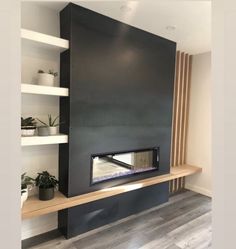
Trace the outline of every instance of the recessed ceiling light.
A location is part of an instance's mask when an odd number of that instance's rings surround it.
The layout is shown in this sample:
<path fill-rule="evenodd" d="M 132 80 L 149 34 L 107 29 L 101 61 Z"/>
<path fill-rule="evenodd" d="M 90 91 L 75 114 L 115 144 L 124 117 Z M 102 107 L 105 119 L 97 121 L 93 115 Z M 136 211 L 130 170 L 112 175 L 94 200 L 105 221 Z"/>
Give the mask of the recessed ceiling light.
<path fill-rule="evenodd" d="M 166 30 L 171 31 L 172 31 L 176 30 L 176 26 L 172 25 L 168 25 L 167 27 L 166 25 Z"/>
<path fill-rule="evenodd" d="M 132 11 L 132 8 L 130 6 L 126 5 L 122 5 L 120 8 L 121 11 L 124 12 L 128 12 Z"/>

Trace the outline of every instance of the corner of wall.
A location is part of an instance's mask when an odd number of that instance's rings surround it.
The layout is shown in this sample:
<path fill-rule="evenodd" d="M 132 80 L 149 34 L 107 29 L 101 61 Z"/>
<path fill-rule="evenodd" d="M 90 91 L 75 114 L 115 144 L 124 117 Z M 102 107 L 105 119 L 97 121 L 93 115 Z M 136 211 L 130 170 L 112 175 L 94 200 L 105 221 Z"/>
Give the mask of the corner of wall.
<path fill-rule="evenodd" d="M 202 167 L 202 173 L 195 176 L 187 177 L 186 181 L 185 188 L 189 189 L 207 196 L 212 196 L 212 188 L 211 183 L 212 179 L 211 174 L 212 169 L 211 154 L 211 84 L 211 53 L 207 52 L 202 54 L 194 55 L 192 65 L 192 72 L 190 92 L 189 113 L 188 133 L 187 140 L 187 163 L 191 165 Z"/>
<path fill-rule="evenodd" d="M 210 197 L 212 197 L 212 191 L 208 189 L 201 187 L 200 186 L 189 183 L 186 183 L 185 185 L 185 189 L 192 190 L 190 191 L 196 192 L 203 195 Z"/>

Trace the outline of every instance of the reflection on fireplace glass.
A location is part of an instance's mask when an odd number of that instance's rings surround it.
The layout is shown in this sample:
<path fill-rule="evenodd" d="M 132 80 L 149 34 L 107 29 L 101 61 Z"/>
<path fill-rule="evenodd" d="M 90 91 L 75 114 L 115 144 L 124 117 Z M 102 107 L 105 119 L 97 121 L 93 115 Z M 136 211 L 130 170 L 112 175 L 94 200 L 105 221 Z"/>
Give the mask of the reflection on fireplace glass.
<path fill-rule="evenodd" d="M 147 149 L 135 151 L 124 152 L 92 155 L 92 184 L 118 178 L 149 171 L 157 170 L 159 165 L 159 148 L 152 149 Z"/>

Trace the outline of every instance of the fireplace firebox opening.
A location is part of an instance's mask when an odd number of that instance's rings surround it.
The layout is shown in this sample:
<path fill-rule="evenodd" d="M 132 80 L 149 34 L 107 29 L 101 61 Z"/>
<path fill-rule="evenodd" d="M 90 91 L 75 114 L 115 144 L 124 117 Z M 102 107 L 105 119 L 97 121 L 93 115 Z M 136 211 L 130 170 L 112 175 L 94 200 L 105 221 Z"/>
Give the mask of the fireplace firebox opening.
<path fill-rule="evenodd" d="M 155 171 L 159 169 L 160 150 L 158 146 L 154 148 L 151 148 L 135 150 L 131 151 L 113 152 L 108 153 L 96 154 L 91 155 L 91 185 L 99 183 L 106 181 L 110 181 L 119 178 L 130 177 L 134 175 L 141 174 L 152 171 Z"/>

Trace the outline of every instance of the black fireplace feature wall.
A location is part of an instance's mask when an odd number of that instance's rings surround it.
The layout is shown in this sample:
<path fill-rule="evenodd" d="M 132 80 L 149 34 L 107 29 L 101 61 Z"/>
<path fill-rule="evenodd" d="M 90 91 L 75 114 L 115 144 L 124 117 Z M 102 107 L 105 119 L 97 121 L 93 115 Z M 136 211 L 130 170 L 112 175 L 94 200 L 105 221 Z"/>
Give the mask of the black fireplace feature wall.
<path fill-rule="evenodd" d="M 64 122 L 60 128 L 60 132 L 68 134 L 70 143 L 59 145 L 59 190 L 68 197 L 74 196 L 146 178 L 169 173 L 170 169 L 170 155 L 172 116 L 173 93 L 175 66 L 176 43 L 158 36 L 123 23 L 77 5 L 70 3 L 60 12 L 61 37 L 69 40 L 71 48 L 61 54 L 61 63 L 60 76 L 61 86 L 69 88 L 70 98 L 60 97 L 60 117 Z M 141 174 L 134 174 L 130 177 L 123 177 L 91 184 L 91 154 L 101 154 L 111 151 L 120 151 L 139 150 L 143 148 L 153 148 L 157 146 L 161 149 L 161 153 L 158 170 L 151 170 Z M 110 198 L 106 198 L 99 203 L 102 214 L 106 213 L 107 221 L 110 214 L 115 217 L 124 217 L 139 210 L 145 209 L 143 202 L 147 201 L 148 207 L 165 202 L 168 198 L 168 183 L 142 190 L 133 191 L 128 194 L 124 193 L 115 198 L 116 202 L 111 208 L 116 214 L 110 212 L 106 204 L 111 202 Z M 90 224 L 88 230 L 95 227 L 103 222 L 96 215 L 101 215 L 100 211 L 94 212 L 94 202 L 84 206 L 59 212 L 59 223 L 68 238 L 76 233 L 80 221 L 75 218 L 82 216 L 77 212 L 84 212 L 91 209 Z M 162 193 L 157 195 L 148 196 L 148 193 Z M 136 205 L 132 207 L 131 199 Z M 124 205 L 125 201 L 129 205 Z M 84 214 L 84 219 L 88 217 Z"/>
<path fill-rule="evenodd" d="M 148 209 L 161 204 L 168 201 L 168 197 L 169 183 L 162 183 L 160 184 L 147 187 L 132 191 L 127 192 L 123 194 L 104 199 L 99 200 L 94 202 L 81 205 L 69 209 L 65 209 L 59 212 L 59 217 L 58 221 L 60 230 L 65 236 L 68 239 L 79 234 L 84 233 L 88 231 L 118 220 L 124 218 L 128 216 Z M 111 248 L 106 246 L 104 240 L 104 246 L 99 248 Z M 113 240 L 116 240 L 115 236 Z"/>
<path fill-rule="evenodd" d="M 144 174 L 150 171 L 158 170 L 159 166 L 159 159 L 160 157 L 159 148 L 153 148 L 145 149 L 117 152 L 112 152 L 108 153 L 96 154 L 91 155 L 91 184 L 96 184 L 102 182 L 109 181 L 113 180 L 117 178 L 131 177 L 138 174 Z"/>
<path fill-rule="evenodd" d="M 69 88 L 70 98 L 60 98 L 60 119 L 66 122 L 61 125 L 61 132 L 69 135 L 69 143 L 60 145 L 59 168 L 60 191 L 67 196 L 70 197 L 129 182 L 168 173 L 170 169 L 170 152 L 172 117 L 173 90 L 176 43 L 112 19 L 74 4 L 70 4 L 60 12 L 61 26 L 61 37 L 70 40 L 70 50 L 61 54 L 61 69 L 60 73 L 62 86 Z M 150 148 L 156 146 L 161 147 L 161 155 L 159 163 L 159 170 L 135 175 L 130 178 L 121 178 L 90 185 L 90 158 L 91 154 L 102 153 L 109 151 L 117 151 L 136 150 L 144 148 Z"/>

